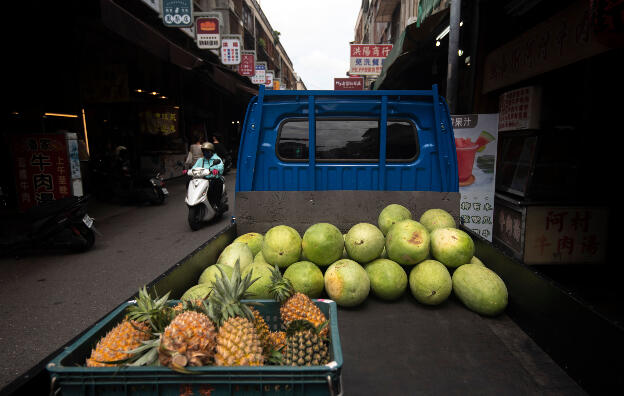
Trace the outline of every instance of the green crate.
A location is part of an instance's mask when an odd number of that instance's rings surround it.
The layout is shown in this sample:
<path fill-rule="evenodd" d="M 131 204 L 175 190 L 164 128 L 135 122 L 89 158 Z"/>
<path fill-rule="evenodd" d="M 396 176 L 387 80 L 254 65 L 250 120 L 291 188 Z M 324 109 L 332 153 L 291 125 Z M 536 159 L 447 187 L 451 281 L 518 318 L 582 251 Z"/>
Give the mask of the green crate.
<path fill-rule="evenodd" d="M 297 367 L 281 366 L 246 367 L 222 367 L 210 366 L 189 368 L 194 374 L 182 374 L 165 367 L 105 367 L 91 368 L 83 365 L 99 339 L 114 327 L 123 318 L 127 306 L 135 302 L 125 302 L 86 332 L 83 336 L 52 360 L 47 366 L 52 382 L 52 391 L 64 395 L 191 395 L 338 395 L 343 393 L 341 382 L 342 355 L 338 331 L 336 302 L 321 299 L 313 301 L 330 320 L 331 362 L 324 366 Z M 271 300 L 254 300 L 263 304 L 256 307 L 265 319 L 271 330 L 278 330 L 281 326 L 279 311 L 279 304 Z"/>

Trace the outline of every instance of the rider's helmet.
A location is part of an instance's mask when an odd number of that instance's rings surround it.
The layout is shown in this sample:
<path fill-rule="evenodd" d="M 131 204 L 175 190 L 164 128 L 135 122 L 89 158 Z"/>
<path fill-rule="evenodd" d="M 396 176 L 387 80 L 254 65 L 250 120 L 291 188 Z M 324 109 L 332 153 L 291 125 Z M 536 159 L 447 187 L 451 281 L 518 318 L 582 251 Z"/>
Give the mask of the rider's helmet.
<path fill-rule="evenodd" d="M 206 142 L 201 145 L 202 154 L 203 153 L 205 157 L 210 158 L 215 152 L 215 148 L 213 144 L 209 142 Z"/>

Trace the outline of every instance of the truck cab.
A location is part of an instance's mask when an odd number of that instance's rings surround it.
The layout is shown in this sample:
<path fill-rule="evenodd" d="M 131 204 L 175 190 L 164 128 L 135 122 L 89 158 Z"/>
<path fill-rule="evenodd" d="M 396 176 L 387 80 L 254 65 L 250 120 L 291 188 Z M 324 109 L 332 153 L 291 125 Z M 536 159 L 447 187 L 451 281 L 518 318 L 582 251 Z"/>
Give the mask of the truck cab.
<path fill-rule="evenodd" d="M 458 192 L 457 161 L 452 126 L 447 105 L 434 84 L 431 90 L 415 91 L 272 91 L 260 86 L 259 94 L 250 101 L 244 122 L 239 153 L 236 191 L 386 190 L 393 191 L 425 191 Z"/>

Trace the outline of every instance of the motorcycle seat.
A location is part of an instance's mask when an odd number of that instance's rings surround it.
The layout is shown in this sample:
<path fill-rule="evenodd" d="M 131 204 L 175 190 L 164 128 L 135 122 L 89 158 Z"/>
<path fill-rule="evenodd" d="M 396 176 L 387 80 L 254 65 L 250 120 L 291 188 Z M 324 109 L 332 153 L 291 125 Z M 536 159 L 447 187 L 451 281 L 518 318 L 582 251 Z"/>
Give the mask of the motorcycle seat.
<path fill-rule="evenodd" d="M 79 197 L 71 196 L 73 197 L 62 198 L 62 199 L 44 202 L 30 209 L 24 213 L 24 217 L 29 220 L 33 221 L 39 219 L 51 216 L 60 212 L 67 210 L 72 207 L 80 203 L 83 199 L 83 197 Z"/>

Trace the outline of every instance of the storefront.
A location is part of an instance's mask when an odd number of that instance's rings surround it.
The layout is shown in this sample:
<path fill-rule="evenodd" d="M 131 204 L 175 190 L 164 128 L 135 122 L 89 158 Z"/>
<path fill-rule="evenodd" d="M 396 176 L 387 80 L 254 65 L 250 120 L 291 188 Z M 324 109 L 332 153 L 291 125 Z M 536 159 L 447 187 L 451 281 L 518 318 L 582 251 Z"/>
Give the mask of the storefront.
<path fill-rule="evenodd" d="M 134 168 L 147 170 L 158 169 L 167 178 L 180 176 L 189 143 L 196 138 L 205 139 L 219 132 L 232 149 L 238 144 L 238 137 L 232 123 L 243 119 L 248 101 L 257 90 L 248 79 L 220 65 L 218 56 L 209 51 L 197 50 L 193 38 L 180 29 L 165 27 L 155 12 L 140 1 L 120 2 L 103 0 L 98 2 L 72 2 L 62 5 L 54 5 L 43 1 L 29 2 L 28 11 L 25 5 L 11 4 L 8 14 L 29 16 L 27 26 L 14 17 L 7 28 L 17 34 L 7 44 L 7 53 L 11 54 L 3 85 L 8 104 L 4 108 L 0 183 L 3 193 L 9 195 L 9 206 L 15 207 L 19 188 L 14 177 L 15 159 L 8 144 L 13 135 L 39 133 L 73 132 L 84 145 L 88 156 L 83 159 L 83 173 L 88 177 L 86 160 L 110 155 L 120 145 L 128 148 Z M 89 182 L 84 187 L 89 192 Z"/>

